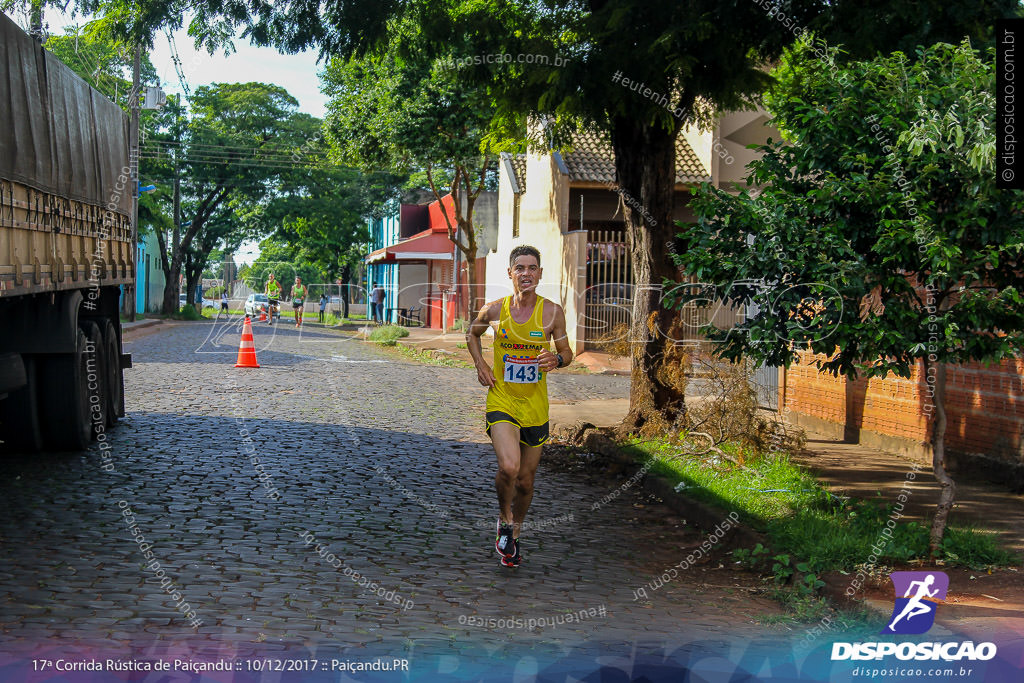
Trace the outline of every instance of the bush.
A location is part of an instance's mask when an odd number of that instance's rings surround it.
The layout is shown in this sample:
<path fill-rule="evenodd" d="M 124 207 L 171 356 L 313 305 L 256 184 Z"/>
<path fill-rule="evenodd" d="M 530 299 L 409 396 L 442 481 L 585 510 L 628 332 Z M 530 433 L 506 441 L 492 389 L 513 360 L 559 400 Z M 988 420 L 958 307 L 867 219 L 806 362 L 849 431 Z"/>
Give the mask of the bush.
<path fill-rule="evenodd" d="M 777 413 L 769 413 L 759 410 L 757 396 L 754 389 L 752 369 L 745 363 L 730 363 L 698 352 L 691 357 L 692 369 L 708 386 L 705 400 L 688 402 L 685 423 L 686 431 L 693 437 L 701 433 L 706 441 L 716 447 L 729 443 L 737 444 L 754 453 L 764 455 L 771 453 L 792 453 L 801 451 L 807 441 L 803 430 L 786 424 Z"/>
<path fill-rule="evenodd" d="M 374 329 L 369 336 L 369 340 L 384 346 L 392 346 L 397 343 L 397 339 L 409 336 L 409 332 L 406 328 L 395 325 L 386 325 Z"/>
<path fill-rule="evenodd" d="M 181 320 L 192 321 L 200 320 L 204 318 L 194 305 L 186 304 L 181 308 L 180 312 L 171 316 L 172 318 Z"/>

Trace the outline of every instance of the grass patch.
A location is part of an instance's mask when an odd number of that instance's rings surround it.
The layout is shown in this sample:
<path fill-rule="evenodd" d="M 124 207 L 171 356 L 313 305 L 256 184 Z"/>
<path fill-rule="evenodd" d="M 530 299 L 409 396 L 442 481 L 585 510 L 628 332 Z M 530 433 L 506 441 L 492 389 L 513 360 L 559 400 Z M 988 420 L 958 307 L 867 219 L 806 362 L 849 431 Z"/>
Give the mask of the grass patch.
<path fill-rule="evenodd" d="M 169 319 L 191 321 L 195 321 L 204 319 L 203 314 L 191 305 L 184 305 L 178 313 L 174 313 L 169 316 Z"/>
<path fill-rule="evenodd" d="M 397 344 L 396 350 L 410 360 L 427 364 L 448 367 L 460 367 L 469 368 L 474 366 L 461 360 L 456 357 L 441 353 L 436 353 L 431 350 L 422 350 L 410 347 L 403 344 Z"/>
<path fill-rule="evenodd" d="M 883 500 L 871 501 L 837 498 L 802 468 L 792 463 L 785 453 L 773 453 L 762 457 L 742 447 L 723 447 L 743 468 L 718 455 L 680 455 L 683 447 L 666 439 L 630 443 L 628 447 L 640 460 L 657 459 L 651 469 L 673 483 L 686 495 L 728 511 L 736 511 L 744 522 L 767 535 L 775 551 L 785 554 L 763 560 L 783 567 L 773 569 L 777 576 L 789 566 L 802 573 L 819 574 L 824 571 L 840 570 L 851 571 L 873 554 L 872 546 L 881 542 L 885 547 L 877 563 L 893 564 L 928 558 L 929 528 L 914 521 L 897 522 L 890 538 L 880 535 L 895 507 Z M 1017 564 L 1015 556 L 996 545 L 994 533 L 964 526 L 951 526 L 947 529 L 940 557 L 950 566 L 965 566 L 976 569 Z"/>
<path fill-rule="evenodd" d="M 396 345 L 398 339 L 409 336 L 409 330 L 403 327 L 394 325 L 385 325 L 374 329 L 369 335 L 369 340 L 377 343 L 383 346 L 392 346 Z"/>

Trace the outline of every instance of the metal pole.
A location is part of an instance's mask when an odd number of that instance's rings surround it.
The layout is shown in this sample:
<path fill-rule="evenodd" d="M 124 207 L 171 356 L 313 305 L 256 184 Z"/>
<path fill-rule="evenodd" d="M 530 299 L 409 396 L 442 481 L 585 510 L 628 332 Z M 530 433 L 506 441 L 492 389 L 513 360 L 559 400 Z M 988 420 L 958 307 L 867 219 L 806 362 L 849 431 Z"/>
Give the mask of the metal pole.
<path fill-rule="evenodd" d="M 130 96 L 130 157 L 129 162 L 133 184 L 131 219 L 131 246 L 133 253 L 133 262 L 137 261 L 138 251 L 139 163 L 139 147 L 140 109 L 139 102 L 141 63 L 141 44 L 137 43 L 134 49 L 133 68 L 133 84 Z M 137 297 L 136 286 L 133 284 L 126 289 L 130 295 L 130 303 L 126 301 L 129 320 L 135 322 L 137 313 Z M 137 281 L 138 263 L 133 263 L 133 283 Z"/>
<path fill-rule="evenodd" d="M 29 35 L 40 44 L 43 43 L 43 29 L 42 25 L 43 15 L 43 0 L 32 0 L 30 8 L 30 26 Z"/>

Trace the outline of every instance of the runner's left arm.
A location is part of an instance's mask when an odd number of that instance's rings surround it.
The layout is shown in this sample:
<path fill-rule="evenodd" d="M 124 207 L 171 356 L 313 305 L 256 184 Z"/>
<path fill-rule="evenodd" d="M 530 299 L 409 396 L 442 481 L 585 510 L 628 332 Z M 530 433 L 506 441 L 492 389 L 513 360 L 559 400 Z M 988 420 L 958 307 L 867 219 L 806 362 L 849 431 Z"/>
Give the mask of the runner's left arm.
<path fill-rule="evenodd" d="M 471 324 L 466 336 L 467 348 L 473 360 L 478 373 L 478 380 L 482 386 L 490 388 L 496 385 L 492 370 L 483 357 L 481 337 L 490 326 L 491 321 L 495 319 L 500 309 L 500 301 L 485 304 Z"/>
<path fill-rule="evenodd" d="M 555 345 L 556 351 L 562 358 L 562 367 L 569 366 L 574 356 L 568 343 L 564 312 L 561 306 L 556 305 L 551 337 Z M 537 356 L 539 370 L 549 372 L 559 367 L 557 355 L 544 348 Z"/>

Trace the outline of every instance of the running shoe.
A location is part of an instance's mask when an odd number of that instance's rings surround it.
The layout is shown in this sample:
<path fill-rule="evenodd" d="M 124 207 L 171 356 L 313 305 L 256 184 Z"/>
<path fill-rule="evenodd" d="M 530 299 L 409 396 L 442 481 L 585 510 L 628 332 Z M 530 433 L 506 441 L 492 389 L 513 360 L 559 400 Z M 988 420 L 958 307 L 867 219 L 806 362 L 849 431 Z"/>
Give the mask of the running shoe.
<path fill-rule="evenodd" d="M 504 557 L 512 557 L 516 554 L 515 541 L 513 537 L 514 532 L 514 528 L 512 524 L 502 524 L 499 518 L 495 547 L 498 553 Z"/>
<path fill-rule="evenodd" d="M 521 558 L 519 539 L 514 539 L 515 554 L 510 557 L 502 556 L 501 563 L 503 566 L 515 568 L 520 566 Z"/>

